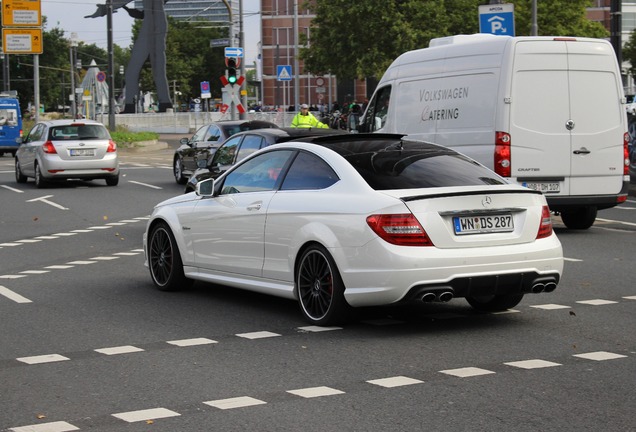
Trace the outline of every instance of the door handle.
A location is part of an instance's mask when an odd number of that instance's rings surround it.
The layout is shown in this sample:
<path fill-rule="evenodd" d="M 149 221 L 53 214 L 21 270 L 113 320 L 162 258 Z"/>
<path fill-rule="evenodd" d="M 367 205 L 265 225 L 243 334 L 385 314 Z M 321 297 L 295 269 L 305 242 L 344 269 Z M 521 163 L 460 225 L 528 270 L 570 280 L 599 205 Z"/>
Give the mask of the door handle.
<path fill-rule="evenodd" d="M 578 150 L 574 150 L 573 153 L 577 155 L 584 154 L 590 154 L 591 152 L 584 147 Z"/>
<path fill-rule="evenodd" d="M 247 206 L 247 210 L 249 211 L 260 210 L 262 206 L 262 203 L 260 202 L 256 202 L 258 203 L 254 203 Z"/>

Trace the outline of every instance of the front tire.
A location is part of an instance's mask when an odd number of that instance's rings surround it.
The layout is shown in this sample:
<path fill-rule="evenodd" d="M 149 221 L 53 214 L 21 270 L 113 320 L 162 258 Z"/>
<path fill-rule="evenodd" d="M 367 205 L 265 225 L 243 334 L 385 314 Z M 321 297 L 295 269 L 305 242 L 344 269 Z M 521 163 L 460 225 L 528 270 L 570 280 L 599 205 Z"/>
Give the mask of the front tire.
<path fill-rule="evenodd" d="M 315 325 L 322 326 L 337 324 L 343 321 L 350 310 L 350 306 L 346 302 L 344 295 L 345 288 L 334 261 L 325 248 L 319 245 L 312 245 L 304 251 L 298 263 L 296 274 L 296 283 L 298 299 L 301 311 L 306 320 Z"/>
<path fill-rule="evenodd" d="M 185 277 L 182 262 L 175 238 L 167 224 L 163 223 L 159 223 L 154 227 L 150 233 L 148 241 L 148 261 L 151 277 L 156 287 L 162 291 L 175 291 L 187 287 L 192 284 L 192 280 Z"/>
<path fill-rule="evenodd" d="M 186 183 L 188 178 L 184 176 L 183 171 L 183 162 L 180 157 L 176 157 L 174 160 L 173 169 L 174 176 L 177 183 L 178 184 L 182 185 Z"/>
<path fill-rule="evenodd" d="M 515 294 L 511 295 L 498 295 L 488 296 L 466 297 L 467 302 L 475 309 L 482 312 L 500 312 L 514 307 L 520 303 L 524 296 L 523 294 Z"/>
<path fill-rule="evenodd" d="M 570 210 L 562 211 L 561 216 L 563 222 L 568 229 L 577 229 L 581 230 L 590 228 L 594 224 L 597 214 L 597 208 L 593 206 L 589 207 L 583 207 Z"/>
<path fill-rule="evenodd" d="M 19 183 L 26 183 L 27 181 L 27 176 L 24 175 L 21 170 L 20 164 L 18 159 L 16 157 L 15 162 L 15 174 L 16 182 Z"/>

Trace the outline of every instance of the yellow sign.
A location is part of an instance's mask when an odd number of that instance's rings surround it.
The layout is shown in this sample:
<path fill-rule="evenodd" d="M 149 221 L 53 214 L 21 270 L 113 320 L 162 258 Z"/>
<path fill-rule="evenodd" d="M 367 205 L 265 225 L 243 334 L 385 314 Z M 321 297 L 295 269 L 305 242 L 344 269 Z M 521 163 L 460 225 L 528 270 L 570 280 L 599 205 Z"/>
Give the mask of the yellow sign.
<path fill-rule="evenodd" d="M 41 4 L 40 0 L 2 0 L 2 25 L 6 27 L 41 27 L 42 23 Z"/>
<path fill-rule="evenodd" d="M 3 53 L 8 54 L 42 54 L 43 50 L 43 46 L 42 29 L 13 29 L 3 28 L 2 32 L 3 42 Z"/>

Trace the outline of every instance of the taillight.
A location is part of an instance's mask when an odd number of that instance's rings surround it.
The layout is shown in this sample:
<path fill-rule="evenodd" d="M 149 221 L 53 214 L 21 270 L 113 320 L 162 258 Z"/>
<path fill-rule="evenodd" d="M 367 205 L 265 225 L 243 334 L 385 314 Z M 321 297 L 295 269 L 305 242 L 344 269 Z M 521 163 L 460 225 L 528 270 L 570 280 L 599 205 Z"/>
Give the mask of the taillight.
<path fill-rule="evenodd" d="M 107 149 L 107 153 L 112 152 L 116 152 L 117 150 L 117 146 L 115 142 L 111 139 L 112 140 L 109 140 L 108 148 Z"/>
<path fill-rule="evenodd" d="M 44 153 L 51 154 L 56 154 L 57 152 L 52 142 L 52 141 L 49 140 L 44 143 L 42 147 Z"/>
<path fill-rule="evenodd" d="M 541 223 L 540 224 L 536 238 L 537 239 L 548 237 L 552 234 L 553 228 L 551 216 L 549 208 L 546 204 L 542 209 Z"/>
<path fill-rule="evenodd" d="M 624 138 L 624 145 L 623 143 L 624 150 L 624 175 L 629 175 L 629 167 L 630 163 L 629 156 L 629 134 L 625 131 Z"/>
<path fill-rule="evenodd" d="M 381 238 L 389 243 L 402 246 L 433 246 L 433 244 L 423 228 L 413 214 L 395 214 L 373 215 L 367 217 L 367 223 L 374 232 Z"/>
<path fill-rule="evenodd" d="M 511 138 L 508 133 L 497 131 L 495 138 L 494 168 L 494 171 L 502 177 L 511 177 Z"/>

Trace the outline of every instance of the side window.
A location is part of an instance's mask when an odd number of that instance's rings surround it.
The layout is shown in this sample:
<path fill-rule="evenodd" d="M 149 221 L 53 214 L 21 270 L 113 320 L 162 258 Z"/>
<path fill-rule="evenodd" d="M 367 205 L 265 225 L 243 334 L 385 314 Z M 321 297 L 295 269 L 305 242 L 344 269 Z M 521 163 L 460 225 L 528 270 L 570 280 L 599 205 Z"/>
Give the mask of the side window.
<path fill-rule="evenodd" d="M 263 138 L 257 135 L 246 135 L 241 145 L 236 158 L 236 163 L 244 159 L 261 148 L 263 142 Z"/>
<path fill-rule="evenodd" d="M 208 126 L 203 126 L 196 131 L 191 140 L 193 142 L 198 142 L 203 141 L 208 129 Z"/>
<path fill-rule="evenodd" d="M 365 131 L 371 132 L 382 129 L 386 122 L 390 104 L 391 86 L 389 85 L 378 90 L 369 104 L 369 107 L 364 119 L 364 123 Z"/>
<path fill-rule="evenodd" d="M 309 190 L 324 189 L 336 183 L 339 179 L 335 172 L 324 160 L 313 154 L 305 152 L 301 152 L 294 160 L 281 186 L 281 190 Z"/>
<path fill-rule="evenodd" d="M 42 135 L 44 131 L 44 125 L 40 124 L 37 124 L 30 132 L 26 140 L 26 142 L 33 142 L 41 140 Z"/>
<path fill-rule="evenodd" d="M 291 150 L 280 150 L 265 153 L 247 161 L 231 172 L 226 176 L 222 186 L 221 195 L 228 194 L 268 191 L 274 190 L 278 183 L 281 172 L 291 157 L 295 152 Z"/>
<path fill-rule="evenodd" d="M 205 140 L 207 141 L 211 141 L 215 142 L 219 141 L 221 134 L 221 130 L 216 126 L 211 126 L 208 130 L 208 132 Z"/>
<path fill-rule="evenodd" d="M 227 140 L 216 152 L 213 158 L 212 162 L 212 166 L 223 165 L 229 165 L 233 164 L 234 156 L 236 152 L 237 147 L 243 136 L 239 136 L 237 137 L 233 137 Z"/>

